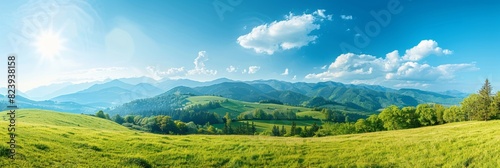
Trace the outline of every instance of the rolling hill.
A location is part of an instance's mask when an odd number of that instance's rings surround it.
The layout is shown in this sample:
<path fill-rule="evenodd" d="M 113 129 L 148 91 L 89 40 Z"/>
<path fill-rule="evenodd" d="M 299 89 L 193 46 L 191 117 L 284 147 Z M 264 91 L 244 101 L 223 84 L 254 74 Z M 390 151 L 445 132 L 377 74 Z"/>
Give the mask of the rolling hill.
<path fill-rule="evenodd" d="M 430 102 L 448 105 L 458 104 L 463 99 L 447 95 L 437 93 L 412 89 L 403 89 L 397 90 L 386 88 L 379 86 L 355 85 L 346 85 L 341 83 L 331 82 L 309 83 L 292 83 L 274 80 L 259 80 L 248 82 L 228 82 L 207 86 L 189 88 L 185 87 L 181 88 L 174 88 L 175 91 L 170 91 L 166 94 L 172 94 L 175 92 L 179 94 L 215 95 L 243 101 L 256 102 L 263 100 L 278 100 L 284 103 L 294 105 L 305 105 L 309 101 L 318 97 L 322 97 L 330 101 L 338 103 L 346 107 L 360 110 L 373 112 L 390 105 L 405 106 L 415 106 L 420 103 L 426 103 Z"/>
<path fill-rule="evenodd" d="M 375 85 L 359 85 L 345 84 L 334 82 L 307 83 L 301 82 L 294 83 L 276 80 L 260 80 L 240 82 L 224 78 L 206 82 L 201 82 L 184 79 L 172 80 L 168 79 L 157 81 L 153 79 L 145 77 L 140 77 L 136 78 L 126 78 L 90 83 L 68 85 L 64 84 L 42 87 L 29 92 L 30 93 L 38 93 L 47 96 L 54 95 L 60 95 L 49 100 L 58 103 L 69 103 L 80 104 L 91 107 L 95 109 L 102 109 L 111 107 L 115 107 L 134 100 L 153 97 L 159 95 L 180 94 L 203 95 L 214 95 L 242 101 L 253 102 L 272 100 L 279 101 L 291 105 L 304 105 L 309 107 L 320 106 L 331 106 L 327 104 L 311 104 L 310 102 L 317 98 L 323 98 L 330 102 L 334 103 L 336 107 L 343 109 L 354 109 L 358 111 L 374 112 L 389 105 L 408 106 L 413 106 L 419 103 L 437 103 L 447 105 L 455 105 L 463 99 L 464 94 L 457 91 L 452 91 L 440 93 L 425 91 L 414 89 L 393 89 Z M 49 89 L 43 92 L 44 87 Z M 70 91 L 76 91 L 72 93 L 66 93 Z M 55 92 L 56 88 L 61 88 Z M 83 90 L 82 87 L 88 87 Z"/>
<path fill-rule="evenodd" d="M 95 167 L 252 167 L 438 167 L 499 167 L 500 143 L 500 121 L 485 121 L 462 122 L 407 130 L 391 131 L 317 138 L 276 137 L 262 136 L 214 135 L 197 135 L 175 136 L 153 134 L 131 130 L 107 120 L 85 115 L 36 110 L 19 110 L 17 115 L 19 124 L 17 134 L 17 158 L 14 162 L 6 158 L 6 151 L 10 148 L 4 143 L 0 144 L 0 167 L 72 167 L 76 166 Z M 0 120 L 0 129 L 7 130 L 8 121 Z M 8 131 L 1 131 L 0 135 L 6 141 Z M 5 116 L 4 111 L 0 115 Z"/>

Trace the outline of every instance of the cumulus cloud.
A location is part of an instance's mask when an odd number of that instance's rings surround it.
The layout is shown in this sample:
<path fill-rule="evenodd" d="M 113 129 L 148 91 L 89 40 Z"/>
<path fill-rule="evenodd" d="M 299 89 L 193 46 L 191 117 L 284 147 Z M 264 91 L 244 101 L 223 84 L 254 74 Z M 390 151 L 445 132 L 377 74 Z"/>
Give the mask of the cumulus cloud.
<path fill-rule="evenodd" d="M 384 81 L 399 81 L 404 82 L 400 86 L 411 86 L 405 82 L 411 81 L 411 84 L 416 86 L 425 87 L 432 81 L 453 79 L 456 73 L 462 71 L 469 71 L 478 70 L 474 63 L 450 64 L 445 64 L 434 66 L 424 63 L 418 61 L 430 54 L 450 54 L 452 50 L 443 49 L 439 48 L 434 40 L 424 40 L 416 46 L 407 50 L 404 56 L 400 56 L 398 51 L 395 50 L 385 55 L 385 57 L 377 57 L 372 55 L 347 53 L 348 54 L 342 54 L 335 59 L 324 72 L 318 73 L 314 73 L 306 75 L 306 79 L 335 80 L 345 82 L 370 83 Z M 428 82 L 421 84 L 424 81 Z"/>
<path fill-rule="evenodd" d="M 289 71 L 287 67 L 285 70 L 281 75 L 285 75 L 284 76 L 289 74 Z"/>
<path fill-rule="evenodd" d="M 233 72 L 237 72 L 237 68 L 231 65 L 227 68 L 226 67 L 226 71 L 232 73 Z"/>
<path fill-rule="evenodd" d="M 297 78 L 297 76 L 295 74 L 292 79 L 292 80 L 296 80 Z"/>
<path fill-rule="evenodd" d="M 341 15 L 341 17 L 340 15 L 341 19 L 346 20 L 352 20 L 353 18 L 353 16 L 351 15 Z"/>
<path fill-rule="evenodd" d="M 195 67 L 187 72 L 188 75 L 195 75 L 199 74 L 210 75 L 216 75 L 217 73 L 217 71 L 216 70 L 212 70 L 206 69 L 205 64 L 206 61 L 208 61 L 208 57 L 206 55 L 206 51 L 200 51 L 195 59 L 193 63 L 194 63 Z"/>
<path fill-rule="evenodd" d="M 310 43 L 315 41 L 318 37 L 314 35 L 310 35 L 311 31 L 320 29 L 319 23 L 325 19 L 331 20 L 331 15 L 326 15 L 324 9 L 320 9 L 310 14 L 295 15 L 291 13 L 285 17 L 285 20 L 277 21 L 267 24 L 260 25 L 253 28 L 250 33 L 241 36 L 237 38 L 237 43 L 241 46 L 248 49 L 252 49 L 257 53 L 264 53 L 271 55 L 280 50 L 287 50 L 295 48 L 300 48 L 309 44 Z"/>
<path fill-rule="evenodd" d="M 384 70 L 384 59 L 369 55 L 361 54 L 363 55 L 358 55 L 351 53 L 346 53 L 348 54 L 343 54 L 337 57 L 335 61 L 328 67 L 327 71 L 321 73 L 315 74 L 309 74 L 305 77 L 309 79 L 313 78 L 317 78 L 323 80 L 329 80 L 341 78 L 344 79 L 363 79 L 372 78 L 381 74 Z"/>
<path fill-rule="evenodd" d="M 432 54 L 439 55 L 447 55 L 452 54 L 452 51 L 448 49 L 443 49 L 440 47 L 438 47 L 438 43 L 436 41 L 432 40 L 423 40 L 417 45 L 410 49 L 408 49 L 403 57 L 404 60 L 411 61 L 418 61 Z"/>
<path fill-rule="evenodd" d="M 254 74 L 261 69 L 260 68 L 259 66 L 250 66 L 248 69 L 248 74 Z"/>

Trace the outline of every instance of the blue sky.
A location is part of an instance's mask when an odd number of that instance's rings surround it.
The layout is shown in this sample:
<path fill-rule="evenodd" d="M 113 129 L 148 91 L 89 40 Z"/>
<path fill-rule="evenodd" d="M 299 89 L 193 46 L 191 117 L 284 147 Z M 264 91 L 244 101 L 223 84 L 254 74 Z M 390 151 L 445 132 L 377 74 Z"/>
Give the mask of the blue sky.
<path fill-rule="evenodd" d="M 11 1 L 2 3 L 0 17 L 0 50 L 3 54 L 16 53 L 19 58 L 19 89 L 25 91 L 38 86 L 63 82 L 75 83 L 117 78 L 145 76 L 157 79 L 168 78 L 172 79 L 185 78 L 203 81 L 225 77 L 237 80 L 276 79 L 294 82 L 308 82 L 331 81 L 357 84 L 361 83 L 381 85 L 393 88 L 415 88 L 434 91 L 455 90 L 473 92 L 479 89 L 485 78 L 490 78 L 494 88 L 500 88 L 500 79 L 495 66 L 499 62 L 500 30 L 500 2 L 463 0 L 457 1 L 405 0 L 369 1 L 294 1 L 285 3 L 281 1 L 245 0 L 153 1 L 111 0 L 102 1 L 92 0 L 49 0 L 45 1 Z"/>

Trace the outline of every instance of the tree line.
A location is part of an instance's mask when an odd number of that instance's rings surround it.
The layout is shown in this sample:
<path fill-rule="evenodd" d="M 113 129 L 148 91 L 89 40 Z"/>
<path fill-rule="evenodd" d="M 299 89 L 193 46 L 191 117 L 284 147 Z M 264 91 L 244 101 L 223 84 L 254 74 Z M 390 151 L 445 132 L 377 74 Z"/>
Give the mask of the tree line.
<path fill-rule="evenodd" d="M 373 132 L 387 130 L 394 130 L 414 128 L 426 126 L 438 125 L 448 123 L 466 121 L 484 121 L 494 119 L 500 119 L 500 91 L 493 95 L 491 85 L 487 78 L 484 84 L 478 93 L 472 94 L 465 98 L 460 104 L 460 106 L 452 106 L 448 107 L 438 104 L 431 103 L 419 104 L 417 107 L 411 106 L 401 108 L 394 105 L 387 107 L 379 114 L 375 114 L 365 119 L 359 119 L 354 123 L 329 123 L 323 124 L 321 129 L 317 132 L 317 136 L 321 136 L 347 134 L 358 133 Z"/>

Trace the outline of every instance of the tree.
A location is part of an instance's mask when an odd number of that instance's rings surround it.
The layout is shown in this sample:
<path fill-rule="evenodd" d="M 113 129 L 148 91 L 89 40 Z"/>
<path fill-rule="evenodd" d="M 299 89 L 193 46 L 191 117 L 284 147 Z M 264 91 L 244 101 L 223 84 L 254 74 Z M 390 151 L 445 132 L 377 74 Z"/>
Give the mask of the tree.
<path fill-rule="evenodd" d="M 482 120 L 489 120 L 492 116 L 497 115 L 492 111 L 491 110 L 491 106 L 493 101 L 493 97 L 491 95 L 492 89 L 491 84 L 490 84 L 488 79 L 486 79 L 484 84 L 479 92 L 480 98 L 479 96 L 480 101 L 478 105 L 479 107 L 478 111 L 479 119 Z"/>
<path fill-rule="evenodd" d="M 134 117 L 133 122 L 134 124 L 139 125 L 140 125 L 140 122 L 142 118 L 140 115 L 138 115 Z"/>
<path fill-rule="evenodd" d="M 132 123 L 133 125 L 134 121 L 134 116 L 132 115 L 126 115 L 124 119 L 126 123 Z"/>
<path fill-rule="evenodd" d="M 294 135 L 301 135 L 302 133 L 302 128 L 300 127 L 296 127 L 294 131 Z"/>
<path fill-rule="evenodd" d="M 433 108 L 428 104 L 420 104 L 417 106 L 416 113 L 419 117 L 418 116 L 418 120 L 422 126 L 428 126 L 435 125 L 437 122 L 437 117 L 435 109 Z"/>
<path fill-rule="evenodd" d="M 283 136 L 287 133 L 287 132 L 283 124 L 282 127 L 280 131 L 280 135 Z"/>
<path fill-rule="evenodd" d="M 371 133 L 372 132 L 380 131 L 384 130 L 383 121 L 377 116 L 379 115 L 374 114 L 372 115 L 366 119 L 366 122 L 368 122 L 370 126 L 369 128 Z"/>
<path fill-rule="evenodd" d="M 293 136 L 297 135 L 296 134 L 296 124 L 293 120 L 292 122 L 290 135 Z"/>
<path fill-rule="evenodd" d="M 255 119 L 259 119 L 262 120 L 267 119 L 267 115 L 266 112 L 265 112 L 261 109 L 255 109 L 253 112 L 253 116 Z"/>
<path fill-rule="evenodd" d="M 105 113 L 105 119 L 111 120 L 111 119 L 109 115 L 110 114 Z"/>
<path fill-rule="evenodd" d="M 113 115 L 113 121 L 121 125 L 122 124 L 125 122 L 125 119 L 123 118 L 118 114 L 117 113 L 114 117 Z"/>
<path fill-rule="evenodd" d="M 382 125 L 388 130 L 394 130 L 403 129 L 404 123 L 402 118 L 400 115 L 400 110 L 397 106 L 393 105 L 387 107 L 379 114 L 379 118 L 383 121 L 384 124 Z"/>
<path fill-rule="evenodd" d="M 467 120 L 480 120 L 481 118 L 479 102 L 480 104 L 480 95 L 478 94 L 472 94 L 467 97 L 461 102 L 462 111 L 464 111 L 466 115 Z"/>
<path fill-rule="evenodd" d="M 280 136 L 280 134 L 279 127 L 275 125 L 274 125 L 272 129 L 272 133 L 271 131 L 272 135 L 273 136 Z"/>
<path fill-rule="evenodd" d="M 310 137 L 314 136 L 314 135 L 320 128 L 316 123 L 315 121 L 311 127 L 310 131 L 309 136 L 312 136 Z"/>
<path fill-rule="evenodd" d="M 103 111 L 101 110 L 100 110 L 94 115 L 97 117 L 101 118 L 106 119 L 106 117 Z"/>
<path fill-rule="evenodd" d="M 181 121 L 178 120 L 174 121 L 174 122 L 177 128 L 176 131 L 177 129 L 177 133 L 182 134 L 187 134 L 188 132 L 188 128 L 186 124 L 187 123 L 185 123 Z"/>
<path fill-rule="evenodd" d="M 465 114 L 460 107 L 456 106 L 452 106 L 446 109 L 445 110 L 443 116 L 444 121 L 448 123 L 455 122 L 465 121 L 466 120 L 466 116 Z"/>
<path fill-rule="evenodd" d="M 254 123 L 252 120 L 252 135 L 255 135 L 256 131 L 256 128 Z"/>
<path fill-rule="evenodd" d="M 355 124 L 356 131 L 360 133 L 370 132 L 370 126 L 368 122 L 367 123 L 365 119 L 358 119 L 356 123 Z"/>
<path fill-rule="evenodd" d="M 496 119 L 500 119 L 500 91 L 498 91 L 496 95 L 493 98 L 493 100 L 491 104 L 490 109 L 494 115 L 494 116 Z"/>
<path fill-rule="evenodd" d="M 233 132 L 231 125 L 232 120 L 229 113 L 227 111 L 226 114 L 224 117 L 225 121 L 226 121 L 224 127 L 223 133 L 228 134 L 232 134 Z"/>
<path fill-rule="evenodd" d="M 211 125 L 210 124 L 207 128 L 207 132 L 210 134 L 215 134 L 217 131 L 215 127 Z"/>
<path fill-rule="evenodd" d="M 332 110 L 325 108 L 323 108 L 321 112 L 322 113 L 325 115 L 325 120 L 328 122 L 333 122 L 337 120 L 337 117 Z"/>
<path fill-rule="evenodd" d="M 436 114 L 437 124 L 444 124 L 445 122 L 443 117 L 445 109 L 446 109 L 443 105 L 439 104 L 436 104 L 433 106 Z"/>

